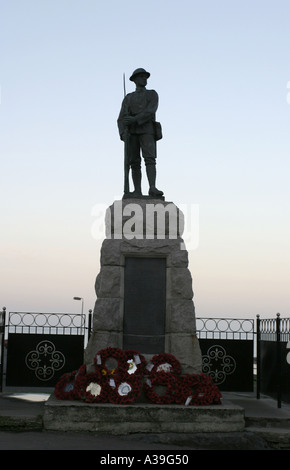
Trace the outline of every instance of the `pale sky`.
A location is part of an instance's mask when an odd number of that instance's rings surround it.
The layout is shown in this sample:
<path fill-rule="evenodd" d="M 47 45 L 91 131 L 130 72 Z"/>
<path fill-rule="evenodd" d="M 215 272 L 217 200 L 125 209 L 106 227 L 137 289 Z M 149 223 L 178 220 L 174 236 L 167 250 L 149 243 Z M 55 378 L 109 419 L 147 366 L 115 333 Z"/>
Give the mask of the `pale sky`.
<path fill-rule="evenodd" d="M 196 204 L 199 208 L 199 244 L 189 255 L 197 317 L 273 317 L 278 311 L 283 316 L 290 316 L 289 280 L 290 276 L 289 160 L 290 144 L 290 0 L 207 0 L 149 0 L 143 3 L 126 0 L 0 0 L 0 148 L 1 162 L 0 185 L 0 303 L 10 311 L 53 312 L 80 312 L 81 303 L 73 300 L 74 296 L 83 297 L 85 311 L 95 306 L 94 282 L 98 273 L 101 241 L 92 236 L 96 204 L 110 205 L 123 194 L 123 145 L 119 138 L 116 122 L 123 97 L 123 72 L 126 76 L 127 93 L 135 88 L 128 79 L 135 68 L 143 67 L 151 73 L 147 88 L 156 90 L 160 96 L 157 118 L 162 124 L 164 137 L 158 144 L 158 187 L 163 190 L 167 201 L 189 206 Z"/>

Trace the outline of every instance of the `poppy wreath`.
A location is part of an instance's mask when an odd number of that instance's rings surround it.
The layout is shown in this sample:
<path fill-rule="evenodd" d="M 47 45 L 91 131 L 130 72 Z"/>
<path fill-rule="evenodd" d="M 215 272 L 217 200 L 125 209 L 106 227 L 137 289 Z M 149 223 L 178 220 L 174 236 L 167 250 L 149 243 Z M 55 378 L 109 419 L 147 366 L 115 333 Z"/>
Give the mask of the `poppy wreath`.
<path fill-rule="evenodd" d="M 135 350 L 124 350 L 124 356 L 125 368 L 123 376 L 124 378 L 135 377 L 142 377 L 144 374 L 146 363 L 145 357 L 137 351 Z"/>
<path fill-rule="evenodd" d="M 113 377 L 109 379 L 109 386 L 110 390 L 108 396 L 108 401 L 113 404 L 130 404 L 136 401 L 136 399 L 140 396 L 141 390 L 141 378 L 136 376 L 128 378 L 117 377 Z"/>
<path fill-rule="evenodd" d="M 178 381 L 177 377 L 173 374 L 164 372 L 160 372 L 149 376 L 145 382 L 143 387 L 145 394 L 150 401 L 151 402 L 157 404 L 170 404 L 174 402 L 175 398 L 175 394 L 177 393 Z M 162 385 L 167 387 L 167 390 L 164 395 L 159 395 L 155 390 L 155 385 Z"/>
<path fill-rule="evenodd" d="M 187 374 L 180 380 L 179 393 L 175 397 L 176 402 L 194 406 L 204 406 L 214 404 L 220 404 L 222 396 L 216 384 L 215 385 L 210 376 L 201 373 L 200 375 L 192 374 Z"/>
<path fill-rule="evenodd" d="M 75 378 L 74 376 L 75 383 L 77 383 L 79 379 L 85 375 L 86 375 L 86 364 L 84 364 L 76 371 Z"/>
<path fill-rule="evenodd" d="M 174 393 L 174 400 L 176 404 L 182 404 L 184 405 L 188 397 L 190 397 L 192 392 L 190 391 L 192 390 L 190 385 L 184 381 L 184 377 L 182 376 L 176 376 L 176 387 Z"/>
<path fill-rule="evenodd" d="M 101 403 L 106 402 L 108 397 L 109 389 L 106 379 L 103 378 L 100 373 L 96 373 L 92 372 L 80 377 L 76 384 L 76 392 L 80 400 L 90 403 Z"/>
<path fill-rule="evenodd" d="M 98 352 L 94 358 L 94 365 L 96 372 L 100 372 L 104 375 L 111 375 L 115 374 L 117 375 L 121 373 L 125 368 L 125 359 L 123 350 L 116 348 L 109 347 L 103 349 Z M 106 361 L 110 358 L 114 358 L 117 362 L 117 367 L 114 369 L 109 369 L 106 365 Z"/>
<path fill-rule="evenodd" d="M 154 355 L 151 360 L 148 364 L 146 369 L 150 372 L 150 376 L 153 374 L 163 372 L 178 375 L 181 373 L 181 365 L 179 361 L 175 358 L 175 356 L 169 353 L 160 353 Z"/>
<path fill-rule="evenodd" d="M 75 378 L 78 371 L 76 369 L 75 371 L 68 373 L 63 374 L 60 378 L 55 387 L 54 392 L 55 397 L 59 400 L 75 400 L 77 397 L 77 395 L 75 387 Z"/>

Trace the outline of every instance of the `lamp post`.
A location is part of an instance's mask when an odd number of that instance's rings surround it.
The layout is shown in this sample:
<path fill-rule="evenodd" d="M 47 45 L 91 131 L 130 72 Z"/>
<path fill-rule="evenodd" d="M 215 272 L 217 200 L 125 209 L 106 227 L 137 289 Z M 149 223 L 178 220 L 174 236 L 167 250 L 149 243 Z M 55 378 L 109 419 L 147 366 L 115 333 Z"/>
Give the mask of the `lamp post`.
<path fill-rule="evenodd" d="M 82 309 L 81 313 L 83 314 L 84 300 L 83 298 L 79 297 L 73 297 L 74 300 L 81 300 L 82 302 Z"/>

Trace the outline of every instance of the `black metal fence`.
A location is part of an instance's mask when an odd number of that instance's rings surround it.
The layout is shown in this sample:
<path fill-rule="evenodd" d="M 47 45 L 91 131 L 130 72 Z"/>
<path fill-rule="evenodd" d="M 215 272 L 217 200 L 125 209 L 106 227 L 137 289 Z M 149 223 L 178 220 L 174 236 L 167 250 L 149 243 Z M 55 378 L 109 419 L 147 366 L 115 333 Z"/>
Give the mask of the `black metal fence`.
<path fill-rule="evenodd" d="M 215 383 L 219 386 L 220 390 L 233 391 L 253 391 L 254 382 L 253 377 L 255 324 L 254 320 L 246 319 L 224 318 L 197 318 L 196 323 L 198 337 L 202 355 L 202 365 L 204 373 L 210 375 Z"/>
<path fill-rule="evenodd" d="M 5 344 L 5 334 L 6 314 L 6 309 L 4 306 L 1 312 L 0 310 L 0 392 L 2 392 L 2 384 L 3 380 L 4 364 Z"/>
<path fill-rule="evenodd" d="M 6 372 L 6 387 L 53 387 L 65 370 L 76 370 L 83 361 L 84 347 L 90 336 L 92 312 L 90 310 L 88 317 L 84 314 L 42 313 L 18 312 L 10 312 L 7 317 L 5 308 L 3 308 L 0 319 L 1 349 L 0 390 L 2 390 L 4 368 Z M 10 347 L 5 348 L 5 342 Z"/>
<path fill-rule="evenodd" d="M 258 400 L 262 393 L 277 399 L 278 408 L 282 401 L 290 403 L 290 318 L 281 318 L 279 314 L 274 319 L 247 319 L 225 318 L 196 318 L 197 333 L 202 354 L 203 372 L 211 376 L 222 391 L 254 391 L 255 385 Z M 92 310 L 87 315 L 81 314 L 11 312 L 7 316 L 5 307 L 0 313 L 0 391 L 2 391 L 3 377 L 6 370 L 6 386 L 23 386 L 47 387 L 54 386 L 59 376 L 66 370 L 74 370 L 82 363 L 84 348 L 90 336 L 92 321 Z M 8 341 L 9 347 L 4 346 Z"/>
<path fill-rule="evenodd" d="M 276 398 L 278 407 L 281 407 L 282 400 L 290 404 L 290 318 L 280 318 L 279 312 L 275 318 L 269 319 L 261 319 L 257 316 L 257 398 L 259 398 L 261 392 L 265 394 Z"/>

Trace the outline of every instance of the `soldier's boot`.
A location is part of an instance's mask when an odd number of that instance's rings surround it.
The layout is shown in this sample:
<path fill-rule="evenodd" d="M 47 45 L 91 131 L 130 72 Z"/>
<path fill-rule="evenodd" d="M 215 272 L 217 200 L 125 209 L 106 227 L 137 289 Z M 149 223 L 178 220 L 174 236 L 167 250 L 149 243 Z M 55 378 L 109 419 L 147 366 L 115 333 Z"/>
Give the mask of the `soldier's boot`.
<path fill-rule="evenodd" d="M 156 166 L 154 165 L 147 165 L 146 167 L 146 171 L 149 184 L 149 195 L 152 196 L 159 197 L 163 195 L 163 192 L 157 189 L 155 185 L 156 185 Z"/>
<path fill-rule="evenodd" d="M 135 170 L 132 169 L 132 176 L 134 187 L 134 192 L 131 194 L 134 196 L 142 196 L 141 185 L 141 169 Z"/>

